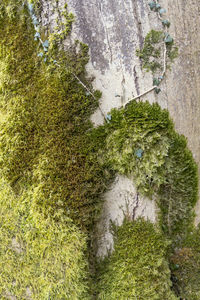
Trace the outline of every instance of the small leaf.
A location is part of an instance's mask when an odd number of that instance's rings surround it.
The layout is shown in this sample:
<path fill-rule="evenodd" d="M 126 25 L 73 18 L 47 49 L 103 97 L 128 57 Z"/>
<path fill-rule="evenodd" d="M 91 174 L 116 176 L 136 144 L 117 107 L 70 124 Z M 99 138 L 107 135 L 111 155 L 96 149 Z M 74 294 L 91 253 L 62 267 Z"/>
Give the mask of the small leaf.
<path fill-rule="evenodd" d="M 155 88 L 155 93 L 158 94 L 160 93 L 161 89 L 159 88 Z"/>
<path fill-rule="evenodd" d="M 156 5 L 156 9 L 157 11 L 162 8 L 161 7 L 161 6 L 158 2 Z"/>
<path fill-rule="evenodd" d="M 47 40 L 46 39 L 44 43 L 43 41 L 43 47 L 48 48 L 49 46 L 49 41 Z"/>
<path fill-rule="evenodd" d="M 166 13 L 166 9 L 162 8 L 159 10 L 160 15 L 162 15 L 162 14 Z"/>
<path fill-rule="evenodd" d="M 32 17 L 33 23 L 35 26 L 39 25 L 39 21 L 37 20 L 36 16 L 34 16 Z"/>
<path fill-rule="evenodd" d="M 153 78 L 153 85 L 156 86 L 154 85 L 159 86 L 160 82 L 161 81 L 157 78 Z"/>
<path fill-rule="evenodd" d="M 164 41 L 166 44 L 170 44 L 173 43 L 173 38 L 168 34 L 166 34 L 166 36 L 164 40 Z"/>
<path fill-rule="evenodd" d="M 34 36 L 36 39 L 39 38 L 40 38 L 40 33 L 38 32 L 36 32 Z"/>
<path fill-rule="evenodd" d="M 39 52 L 37 56 L 39 57 L 43 57 L 44 53 L 42 52 L 40 52 L 40 54 Z"/>
<path fill-rule="evenodd" d="M 112 119 L 112 116 L 109 114 L 106 115 L 106 120 L 109 121 Z"/>
<path fill-rule="evenodd" d="M 149 2 L 148 4 L 151 10 L 152 10 L 156 7 L 156 3 L 154 2 Z"/>
<path fill-rule="evenodd" d="M 167 27 L 171 26 L 170 25 L 170 24 L 169 20 L 165 20 L 167 19 L 163 20 L 162 19 L 162 24 Z"/>
<path fill-rule="evenodd" d="M 137 149 L 135 153 L 138 158 L 141 158 L 143 154 L 143 150 L 141 149 Z"/>

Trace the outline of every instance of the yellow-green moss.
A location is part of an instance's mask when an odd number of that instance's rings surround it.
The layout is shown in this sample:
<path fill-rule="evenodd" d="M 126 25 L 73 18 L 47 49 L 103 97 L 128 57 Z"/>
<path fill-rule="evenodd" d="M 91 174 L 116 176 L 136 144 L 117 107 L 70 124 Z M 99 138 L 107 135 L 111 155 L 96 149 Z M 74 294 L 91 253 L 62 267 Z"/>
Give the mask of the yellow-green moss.
<path fill-rule="evenodd" d="M 72 72 L 78 76 L 85 82 L 84 66 L 88 60 L 87 47 L 82 44 L 75 46 L 65 53 L 62 51 L 56 52 L 56 47 L 50 47 L 48 55 L 53 54 L 58 59 L 59 67 L 52 63 L 50 55 L 47 64 L 38 55 L 41 46 L 34 39 L 34 29 L 26 6 L 19 0 L 6 0 L 0 3 L 0 44 L 2 51 L 0 59 L 0 106 L 1 110 L 0 129 L 0 155 L 1 177 L 3 184 L 0 197 L 1 201 L 1 245 L 0 258 L 1 298 L 7 295 L 14 295 L 19 299 L 23 299 L 27 288 L 31 290 L 33 299 L 85 299 L 89 297 L 87 280 L 88 276 L 86 271 L 88 262 L 85 256 L 87 236 L 79 232 L 80 228 L 90 230 L 100 209 L 101 200 L 100 196 L 106 188 L 105 183 L 109 183 L 110 175 L 106 170 L 105 165 L 100 165 L 97 159 L 98 149 L 104 140 L 103 136 L 98 136 L 92 132 L 92 125 L 88 118 L 98 104 L 98 93 L 95 101 L 78 82 Z M 12 242 L 16 244 L 22 245 L 23 251 L 19 253 L 12 249 Z"/>
<path fill-rule="evenodd" d="M 0 129 L 0 159 L 2 187 L 0 196 L 1 206 L 1 249 L 0 253 L 1 291 L 2 295 L 10 293 L 22 300 L 27 287 L 32 291 L 34 299 L 44 299 L 48 297 L 55 299 L 82 299 L 87 298 L 87 283 L 86 260 L 83 254 L 85 250 L 85 236 L 79 232 L 79 228 L 92 229 L 101 206 L 101 195 L 109 185 L 113 173 L 118 172 L 133 177 L 140 192 L 150 195 L 156 194 L 160 211 L 160 224 L 164 233 L 174 241 L 173 245 L 179 245 L 189 230 L 193 215 L 192 210 L 197 198 L 197 168 L 184 138 L 176 134 L 167 111 L 161 109 L 158 105 L 133 101 L 123 109 L 111 111 L 111 121 L 94 129 L 88 118 L 98 105 L 98 92 L 94 100 L 85 90 L 74 77 L 73 73 L 85 82 L 85 65 L 88 60 L 87 45 L 77 43 L 65 53 L 59 46 L 71 26 L 72 16 L 66 13 L 68 28 L 63 36 L 51 36 L 46 64 L 37 55 L 41 47 L 34 39 L 34 30 L 26 7 L 21 0 L 4 0 L 0 5 L 0 106 L 1 110 Z M 133 295 L 139 291 L 142 297 L 150 295 L 156 299 L 155 290 L 157 285 L 160 295 L 164 295 L 164 290 L 170 299 L 175 299 L 170 291 L 169 272 L 165 259 L 168 244 L 160 234 L 156 232 L 152 225 L 143 221 L 132 223 L 126 223 L 117 232 L 116 249 L 107 266 L 99 287 L 100 291 L 100 299 L 115 299 Z M 131 268 L 123 282 L 118 285 L 118 277 L 126 273 L 123 264 L 127 267 L 125 254 L 120 247 L 122 239 L 130 257 L 129 263 L 133 264 L 134 253 L 142 253 L 145 263 L 138 264 L 138 270 Z M 150 271 L 146 285 L 135 278 L 140 266 L 146 277 L 148 273 L 145 267 L 152 264 L 155 275 Z M 144 242 L 143 247 L 139 238 L 143 232 L 147 241 L 152 242 L 153 247 L 161 252 L 160 256 Z M 9 264 L 9 269 L 4 269 L 5 259 Z M 135 290 L 129 285 L 129 277 L 133 282 Z M 152 42 L 156 44 L 160 34 L 155 41 L 151 35 Z M 128 233 L 134 238 L 129 240 Z M 74 222 L 80 227 L 75 227 Z"/>
<path fill-rule="evenodd" d="M 114 300 L 118 299 L 122 300 L 131 299 L 149 299 L 168 300 L 177 299 L 171 290 L 170 273 L 166 257 L 169 242 L 163 238 L 162 234 L 158 232 L 154 226 L 149 222 L 139 219 L 139 220 L 132 222 L 125 221 L 123 225 L 115 229 L 115 244 L 114 251 L 102 264 L 100 270 L 100 276 L 98 284 L 97 283 L 99 293 L 96 299 Z"/>
<path fill-rule="evenodd" d="M 86 258 L 84 254 L 86 250 L 86 238 L 73 224 L 69 218 L 64 218 L 62 212 L 57 211 L 57 216 L 59 222 L 54 221 L 51 217 L 46 218 L 44 214 L 38 212 L 36 207 L 34 207 L 33 194 L 31 187 L 24 187 L 22 192 L 18 197 L 5 181 L 1 179 L 0 184 L 0 222 L 1 226 L 0 235 L 0 299 L 8 299 L 8 295 L 14 295 L 18 300 L 26 299 L 26 295 L 31 292 L 31 299 L 88 299 L 88 289 L 86 280 L 87 276 L 87 265 Z"/>
<path fill-rule="evenodd" d="M 89 96 L 73 75 L 72 71 L 84 79 L 84 66 L 88 59 L 86 54 L 87 48 L 82 44 L 78 53 L 74 47 L 67 53 L 59 52 L 58 58 L 59 68 L 50 63 L 46 64 L 37 56 L 39 44 L 32 39 L 34 31 L 26 7 L 22 7 L 19 0 L 15 17 L 11 19 L 7 13 L 3 13 L 5 6 L 1 5 L 2 14 L 0 32 L 1 46 L 5 48 L 6 55 L 1 59 L 0 68 L 3 75 L 0 82 L 1 90 L 1 106 L 4 116 L 0 125 L 1 139 L 0 150 L 0 160 L 3 176 L 8 180 L 15 190 L 19 188 L 22 181 L 29 181 L 33 186 L 35 193 L 34 199 L 48 213 L 52 213 L 59 208 L 66 214 L 73 218 L 80 225 L 88 228 L 93 222 L 98 210 L 99 196 L 105 189 L 104 183 L 109 179 L 105 172 L 105 168 L 99 164 L 97 160 L 96 141 L 88 133 L 92 126 L 88 118 L 97 106 L 97 101 Z"/>

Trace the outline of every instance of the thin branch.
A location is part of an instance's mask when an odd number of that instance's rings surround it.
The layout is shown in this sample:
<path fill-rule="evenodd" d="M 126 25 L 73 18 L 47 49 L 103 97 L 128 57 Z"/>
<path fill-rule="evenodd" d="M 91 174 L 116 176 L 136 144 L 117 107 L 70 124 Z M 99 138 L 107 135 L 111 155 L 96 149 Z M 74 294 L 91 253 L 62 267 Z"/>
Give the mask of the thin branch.
<path fill-rule="evenodd" d="M 167 53 L 167 49 L 165 41 L 164 43 L 164 47 L 163 62 L 163 68 L 162 75 L 160 77 L 160 83 L 163 80 L 166 72 L 166 67 Z M 131 101 L 135 100 L 147 94 L 152 91 L 159 86 L 154 85 L 154 86 L 146 91 L 130 100 Z M 129 101 L 125 104 L 123 105 L 125 106 Z"/>
<path fill-rule="evenodd" d="M 78 77 L 75 73 L 71 72 L 72 74 L 77 80 L 87 91 L 94 99 L 96 99 L 94 95 L 88 88 Z"/>
<path fill-rule="evenodd" d="M 72 74 L 77 80 L 87 91 L 96 101 L 96 97 L 95 96 L 89 89 L 78 77 L 75 73 L 71 72 Z M 105 121 L 107 121 L 107 120 L 99 104 L 98 106 L 100 111 Z"/>
<path fill-rule="evenodd" d="M 152 87 L 146 91 L 135 97 L 130 100 L 126 103 L 125 102 L 124 106 L 131 101 L 135 100 L 143 96 L 152 91 L 156 88 L 158 87 L 156 86 L 154 86 Z"/>
<path fill-rule="evenodd" d="M 164 51 L 163 66 L 163 70 L 162 77 L 164 77 L 166 72 L 166 62 L 167 54 L 166 56 L 167 52 L 166 44 L 164 41 Z"/>

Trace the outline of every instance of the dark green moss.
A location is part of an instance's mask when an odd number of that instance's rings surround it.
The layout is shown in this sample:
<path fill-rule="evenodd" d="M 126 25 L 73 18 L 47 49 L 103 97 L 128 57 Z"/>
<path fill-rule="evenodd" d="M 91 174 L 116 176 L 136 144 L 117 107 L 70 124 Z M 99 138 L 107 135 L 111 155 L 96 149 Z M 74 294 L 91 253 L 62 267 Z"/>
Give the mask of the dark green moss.
<path fill-rule="evenodd" d="M 164 184 L 160 186 L 159 195 L 160 193 L 160 207 L 162 215 L 161 222 L 164 232 L 178 243 L 188 232 L 194 220 L 194 216 L 193 209 L 196 203 L 198 194 L 198 185 L 197 166 L 192 156 L 192 153 L 188 150 L 186 140 L 183 136 L 180 136 L 172 131 L 169 152 L 164 167 L 166 171 L 165 176 L 166 176 L 166 180 Z"/>
<path fill-rule="evenodd" d="M 160 31 L 151 30 L 147 35 L 145 38 L 144 43 L 144 45 L 142 49 L 136 51 L 136 55 L 142 60 L 143 64 L 143 68 L 149 71 L 155 72 L 157 69 L 161 69 L 163 67 L 162 66 L 159 61 L 159 59 L 161 55 L 162 48 L 160 44 L 162 42 L 163 38 L 163 33 L 164 32 Z"/>
<path fill-rule="evenodd" d="M 158 70 L 162 70 L 163 66 L 162 57 L 163 48 L 164 40 L 165 36 L 163 31 L 161 31 L 151 30 L 146 36 L 144 42 L 143 48 L 139 50 L 136 51 L 136 55 L 142 60 L 143 68 L 154 73 Z M 170 60 L 172 62 L 178 55 L 178 49 L 175 45 L 174 47 L 174 42 L 172 42 L 166 45 L 167 49 L 167 56 Z M 167 61 L 167 66 L 169 69 L 170 65 Z"/>
<path fill-rule="evenodd" d="M 172 272 L 173 287 L 176 293 L 181 299 L 196 300 L 200 299 L 200 275 L 199 277 L 200 271 L 200 227 L 193 229 L 182 242 L 181 247 L 177 248 L 175 252 L 171 258 L 171 264 L 170 264 Z"/>

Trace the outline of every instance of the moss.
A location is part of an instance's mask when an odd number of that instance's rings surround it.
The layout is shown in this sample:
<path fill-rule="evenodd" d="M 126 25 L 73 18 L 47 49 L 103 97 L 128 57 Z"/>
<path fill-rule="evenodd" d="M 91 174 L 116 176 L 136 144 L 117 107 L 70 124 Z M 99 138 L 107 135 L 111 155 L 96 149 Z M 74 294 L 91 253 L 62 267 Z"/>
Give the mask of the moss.
<path fill-rule="evenodd" d="M 144 43 L 143 49 L 139 50 L 136 51 L 136 55 L 142 60 L 143 64 L 143 68 L 149 71 L 155 72 L 157 69 L 161 69 L 163 67 L 162 66 L 159 61 L 159 59 L 161 55 L 162 48 L 160 44 L 162 42 L 163 38 L 163 33 L 164 32 L 160 31 L 151 30 L 147 35 L 145 38 Z"/>
<path fill-rule="evenodd" d="M 115 243 L 114 252 L 101 264 L 100 277 L 98 284 L 99 293 L 97 299 L 163 299 L 177 299 L 170 288 L 170 273 L 166 257 L 167 250 L 169 243 L 156 229 L 150 222 L 139 219 L 139 220 L 132 222 L 125 221 L 123 225 L 115 229 Z"/>
<path fill-rule="evenodd" d="M 62 217 L 62 212 L 56 211 L 60 222 L 56 222 L 50 218 L 46 218 L 44 214 L 38 213 L 34 206 L 32 199 L 33 195 L 31 187 L 24 187 L 23 191 L 17 198 L 16 195 L 5 181 L 1 179 L 0 184 L 0 222 L 1 226 L 0 237 L 0 291 L 1 299 L 8 299 L 8 295 L 12 295 L 19 299 L 26 299 L 26 293 L 31 292 L 31 299 L 88 299 L 87 276 L 87 262 L 84 253 L 86 249 L 86 237 L 75 227 L 70 219 Z"/>
<path fill-rule="evenodd" d="M 186 139 L 173 132 L 172 131 L 169 152 L 164 166 L 166 179 L 165 183 L 161 185 L 159 193 L 160 195 L 160 207 L 162 215 L 161 222 L 164 232 L 178 243 L 190 231 L 194 218 L 193 208 L 196 203 L 198 194 L 198 183 L 197 166 L 193 158 L 192 154 L 188 149 Z"/>
<path fill-rule="evenodd" d="M 55 43 L 59 43 L 59 46 L 62 47 L 62 43 L 71 32 L 73 21 L 74 23 L 75 18 L 73 14 L 68 12 L 67 5 L 66 3 L 63 8 L 64 9 L 61 9 L 61 5 L 58 3 L 56 3 L 56 7 L 57 15 L 58 15 L 57 20 L 56 19 L 57 24 L 53 33 L 50 34 L 50 39 Z"/>
<path fill-rule="evenodd" d="M 124 174 L 133 179 L 139 192 L 150 197 L 155 194 L 160 210 L 160 225 L 167 236 L 171 238 L 175 244 L 186 235 L 193 220 L 193 208 L 197 200 L 198 179 L 197 174 L 197 167 L 194 161 L 191 153 L 188 149 L 186 139 L 176 133 L 172 122 L 167 111 L 160 108 L 158 104 L 151 105 L 147 102 L 140 102 L 132 101 L 126 107 L 119 110 L 115 109 L 111 111 L 111 119 L 107 125 L 106 149 L 102 155 L 106 156 L 106 159 L 113 169 L 119 173 Z"/>
<path fill-rule="evenodd" d="M 46 298 L 47 294 L 57 299 L 66 297 L 66 293 L 72 293 L 74 299 L 84 299 L 87 287 L 86 259 L 83 254 L 85 250 L 85 235 L 79 232 L 80 228 L 88 232 L 93 226 L 102 204 L 101 195 L 108 187 L 114 173 L 118 172 L 133 177 L 139 191 L 150 196 L 156 195 L 161 210 L 160 221 L 164 233 L 173 240 L 173 247 L 180 244 L 177 240 L 183 240 L 189 230 L 192 217 L 192 208 L 195 204 L 197 196 L 197 168 L 184 138 L 176 134 L 172 123 L 166 110 L 162 110 L 158 105 L 133 101 L 123 109 L 112 111 L 110 122 L 94 129 L 89 119 L 90 115 L 98 106 L 99 92 L 95 92 L 96 99 L 92 98 L 78 82 L 73 73 L 86 83 L 85 66 L 88 60 L 88 46 L 78 42 L 65 53 L 60 45 L 62 41 L 69 32 L 67 27 L 63 37 L 58 30 L 56 38 L 52 36 L 49 40 L 50 44 L 46 64 L 38 56 L 40 47 L 33 37 L 35 33 L 26 6 L 19 0 L 4 0 L 0 5 L 0 46 L 2 50 L 0 58 L 0 106 L 1 110 L 0 129 L 0 159 L 2 188 L 1 223 L 5 224 L 1 233 L 2 249 L 0 253 L 2 260 L 0 265 L 2 293 L 12 293 L 21 299 L 29 286 L 36 299 Z M 155 275 L 151 273 L 146 285 L 134 279 L 134 289 L 137 285 L 141 295 L 153 295 L 157 285 L 160 295 L 166 291 L 171 298 L 168 268 L 164 259 L 167 247 L 165 240 L 148 222 L 140 221 L 134 225 L 126 222 L 117 234 L 116 244 L 124 236 L 127 247 L 130 251 L 130 263 L 133 250 L 148 254 L 145 263 L 151 265 L 151 259 L 160 263 L 155 266 Z M 155 249 L 161 251 L 161 256 L 151 255 L 146 244 L 143 252 L 137 232 L 142 232 L 141 225 L 146 231 L 146 239 L 153 242 L 155 237 Z M 127 287 L 127 293 L 136 292 L 129 287 L 129 281 L 124 280 L 116 293 L 123 293 L 123 287 Z M 161 34 L 151 33 L 147 41 L 157 45 Z M 25 250 L 17 254 L 11 247 L 12 238 Z M 110 293 L 107 289 L 103 292 L 103 283 L 100 283 L 100 297 Z M 9 262 L 11 272 L 2 268 L 6 258 Z M 67 24 L 71 26 L 72 16 L 66 12 Z M 112 282 L 108 281 L 109 287 L 116 287 L 115 277 Z M 134 268 L 129 271 L 128 276 L 134 278 Z M 105 282 L 108 275 L 103 274 L 101 282 Z M 72 264 L 70 270 L 65 268 L 65 263 Z M 130 229 L 133 240 L 126 237 Z M 11 273 L 18 279 L 16 286 Z M 154 50 L 155 58 L 159 56 L 159 51 Z M 106 269 L 110 275 L 115 268 Z M 145 266 L 141 263 L 140 267 L 146 272 Z M 151 287 L 150 281 L 157 276 Z M 60 247 L 55 246 L 55 237 Z M 161 269 L 161 278 L 156 270 Z M 163 279 L 168 282 L 164 288 Z M 54 269 L 55 257 L 58 261 Z M 116 265 L 118 256 L 114 257 Z"/>
<path fill-rule="evenodd" d="M 181 299 L 196 300 L 200 299 L 200 275 L 199 277 L 200 269 L 200 227 L 193 229 L 182 242 L 181 246 L 177 249 L 171 258 L 172 280 L 173 278 L 174 289 L 176 293 Z"/>
<path fill-rule="evenodd" d="M 167 54 L 171 62 L 173 62 L 178 56 L 179 52 L 178 47 L 174 46 L 173 43 L 172 44 L 167 46 Z"/>
<path fill-rule="evenodd" d="M 35 193 L 34 199 L 41 207 L 45 208 L 47 213 L 53 214 L 58 208 L 62 208 L 63 212 L 74 219 L 78 224 L 88 229 L 93 223 L 99 209 L 99 196 L 105 189 L 105 182 L 110 178 L 104 167 L 98 163 L 96 147 L 89 132 L 93 127 L 88 119 L 90 115 L 98 105 L 98 101 L 87 95 L 84 89 L 74 77 L 72 72 L 84 79 L 84 66 L 88 60 L 87 48 L 84 44 L 80 44 L 80 50 L 73 48 L 66 53 L 60 51 L 58 55 L 59 69 L 50 62 L 46 65 L 37 56 L 38 43 L 33 40 L 34 30 L 29 19 L 26 7 L 20 9 L 20 0 L 17 14 L 13 20 L 6 13 L 1 20 L 1 26 L 0 30 L 1 44 L 6 50 L 6 54 L 1 61 L 1 71 L 4 75 L 1 79 L 1 108 L 4 113 L 4 117 L 0 125 L 1 137 L 1 166 L 3 175 L 10 183 L 15 190 L 19 190 L 21 182 L 29 182 L 33 186 Z M 3 3 L 1 9 L 2 13 L 4 9 Z M 19 16 L 23 15 L 23 19 Z"/>
<path fill-rule="evenodd" d="M 144 42 L 143 48 L 139 50 L 136 51 L 136 54 L 142 61 L 143 68 L 147 71 L 150 71 L 154 73 L 158 70 L 160 70 L 163 68 L 163 64 L 161 59 L 163 50 L 163 45 L 165 36 L 163 31 L 161 31 L 151 30 L 146 36 Z M 174 47 L 174 42 L 173 42 L 166 45 L 167 49 L 167 56 L 170 60 L 172 62 L 178 55 L 178 49 L 175 45 Z M 169 62 L 168 61 L 167 65 L 168 69 L 170 66 Z"/>
<path fill-rule="evenodd" d="M 106 145 L 106 155 L 109 162 L 117 172 L 127 175 L 133 178 L 139 191 L 144 194 L 152 195 L 164 181 L 164 174 L 163 165 L 168 154 L 169 142 L 166 132 L 173 125 L 169 119 L 167 111 L 162 111 L 157 104 L 151 106 L 148 102 L 144 103 L 138 103 L 135 101 L 128 105 L 126 109 L 117 110 L 113 110 L 111 114 L 112 118 L 108 126 L 110 131 L 107 138 Z M 141 157 L 137 157 L 137 149 L 141 149 L 142 153 Z"/>

